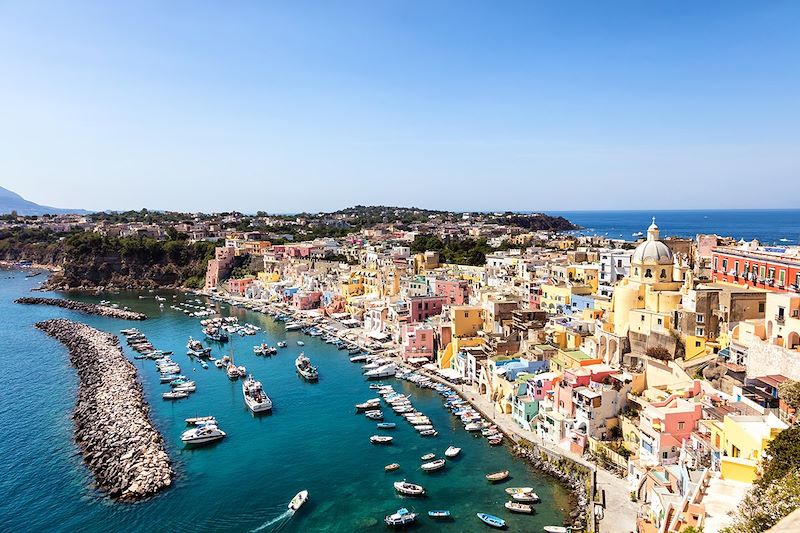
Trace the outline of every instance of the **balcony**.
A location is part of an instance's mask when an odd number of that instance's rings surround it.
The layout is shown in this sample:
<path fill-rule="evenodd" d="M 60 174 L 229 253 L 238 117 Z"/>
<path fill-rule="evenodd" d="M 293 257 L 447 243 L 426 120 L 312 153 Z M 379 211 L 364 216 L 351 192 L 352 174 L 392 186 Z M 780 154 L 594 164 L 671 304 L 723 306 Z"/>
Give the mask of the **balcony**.
<path fill-rule="evenodd" d="M 785 323 L 785 315 L 780 314 L 776 314 L 775 319 L 776 323 L 779 325 L 784 325 Z"/>

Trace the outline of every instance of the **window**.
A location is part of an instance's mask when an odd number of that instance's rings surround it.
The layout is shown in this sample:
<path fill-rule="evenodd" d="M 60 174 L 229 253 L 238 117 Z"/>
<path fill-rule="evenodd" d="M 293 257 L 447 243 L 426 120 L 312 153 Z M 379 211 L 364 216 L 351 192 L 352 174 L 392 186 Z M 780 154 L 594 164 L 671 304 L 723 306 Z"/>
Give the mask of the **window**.
<path fill-rule="evenodd" d="M 666 270 L 664 269 L 662 269 L 660 274 L 660 278 L 663 279 L 667 278 L 666 277 Z"/>
<path fill-rule="evenodd" d="M 785 270 L 781 270 L 779 273 L 779 284 L 782 285 L 785 283 L 786 272 Z"/>
<path fill-rule="evenodd" d="M 685 422 L 683 421 L 679 421 L 678 424 L 678 428 L 679 430 L 683 430 L 685 425 Z"/>
<path fill-rule="evenodd" d="M 765 275 L 765 266 L 761 265 L 763 266 L 760 266 L 760 274 L 759 274 L 762 279 Z"/>
<path fill-rule="evenodd" d="M 696 336 L 703 336 L 704 334 L 704 328 L 702 327 L 697 327 L 696 330 Z"/>
<path fill-rule="evenodd" d="M 697 313 L 696 318 L 696 322 L 701 324 L 704 323 L 704 314 L 702 313 Z"/>
<path fill-rule="evenodd" d="M 716 271 L 718 270 L 718 258 L 716 257 L 714 257 L 713 264 L 713 270 Z"/>
<path fill-rule="evenodd" d="M 646 268 L 645 278 L 651 278 L 653 277 L 652 270 L 648 268 L 647 270 Z"/>
<path fill-rule="evenodd" d="M 722 264 L 722 270 L 727 274 L 728 261 L 727 259 L 723 259 Z"/>
<path fill-rule="evenodd" d="M 668 457 L 668 452 L 664 451 L 666 452 L 662 452 L 662 457 L 663 459 L 667 459 Z"/>
<path fill-rule="evenodd" d="M 759 302 L 758 307 L 758 312 L 760 313 L 764 313 L 765 311 L 765 303 L 763 302 Z"/>
<path fill-rule="evenodd" d="M 769 268 L 768 271 L 768 279 L 773 279 L 774 281 L 775 275 L 775 269 L 773 268 Z"/>
<path fill-rule="evenodd" d="M 617 263 L 617 267 L 622 267 L 622 260 L 618 260 Z"/>
<path fill-rule="evenodd" d="M 657 323 L 659 324 L 657 325 L 662 325 L 663 321 L 662 318 L 658 318 Z"/>
<path fill-rule="evenodd" d="M 645 316 L 643 315 L 641 315 L 641 321 L 644 322 L 645 320 Z"/>

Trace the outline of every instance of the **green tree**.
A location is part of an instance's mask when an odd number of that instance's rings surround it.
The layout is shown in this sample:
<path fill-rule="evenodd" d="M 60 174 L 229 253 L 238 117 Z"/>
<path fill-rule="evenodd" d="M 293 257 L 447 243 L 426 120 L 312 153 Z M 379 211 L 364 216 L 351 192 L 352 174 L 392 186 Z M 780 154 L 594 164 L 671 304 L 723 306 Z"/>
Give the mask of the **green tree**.
<path fill-rule="evenodd" d="M 780 384 L 778 388 L 779 396 L 786 404 L 795 409 L 800 409 L 800 382 L 791 380 L 787 380 Z"/>

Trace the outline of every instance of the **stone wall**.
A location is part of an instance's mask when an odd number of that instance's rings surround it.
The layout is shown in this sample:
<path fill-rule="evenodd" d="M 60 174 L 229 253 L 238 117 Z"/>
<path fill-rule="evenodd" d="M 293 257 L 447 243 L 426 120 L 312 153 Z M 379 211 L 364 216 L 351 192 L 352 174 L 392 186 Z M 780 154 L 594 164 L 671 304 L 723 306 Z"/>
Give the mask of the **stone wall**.
<path fill-rule="evenodd" d="M 748 350 L 746 370 L 747 378 L 753 378 L 773 374 L 778 374 L 783 375 L 793 380 L 800 380 L 800 352 L 794 350 L 790 350 L 758 340 L 754 340 Z"/>

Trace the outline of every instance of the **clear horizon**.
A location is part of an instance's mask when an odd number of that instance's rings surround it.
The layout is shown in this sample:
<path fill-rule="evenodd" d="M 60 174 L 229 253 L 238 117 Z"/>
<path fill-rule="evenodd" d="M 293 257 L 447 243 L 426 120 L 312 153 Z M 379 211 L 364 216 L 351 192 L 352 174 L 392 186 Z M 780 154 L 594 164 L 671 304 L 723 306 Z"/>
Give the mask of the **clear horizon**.
<path fill-rule="evenodd" d="M 275 213 L 331 211 L 358 204 L 412 206 L 455 211 L 494 211 L 577 211 L 796 208 L 800 188 L 800 99 L 800 73 L 796 59 L 800 50 L 800 5 L 791 2 L 615 3 L 512 2 L 507 4 L 440 2 L 239 3 L 222 5 L 202 2 L 115 4 L 10 1 L 0 7 L 5 24 L 0 40 L 0 66 L 2 185 L 41 205 L 89 210 L 264 211 Z"/>

